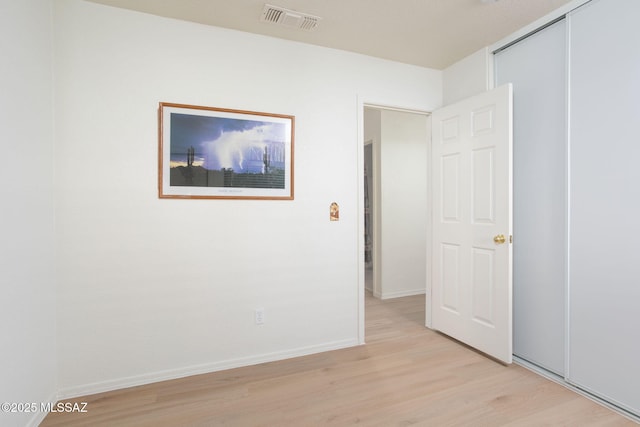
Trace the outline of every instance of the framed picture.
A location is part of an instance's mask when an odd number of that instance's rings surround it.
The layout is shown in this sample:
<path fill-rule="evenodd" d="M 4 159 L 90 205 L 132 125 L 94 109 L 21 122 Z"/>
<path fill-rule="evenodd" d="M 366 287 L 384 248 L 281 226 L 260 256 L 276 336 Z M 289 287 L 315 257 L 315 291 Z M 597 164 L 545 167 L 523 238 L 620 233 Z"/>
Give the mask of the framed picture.
<path fill-rule="evenodd" d="M 294 196 L 294 116 L 160 102 L 159 107 L 159 198 L 219 199 L 275 199 L 292 200 Z"/>

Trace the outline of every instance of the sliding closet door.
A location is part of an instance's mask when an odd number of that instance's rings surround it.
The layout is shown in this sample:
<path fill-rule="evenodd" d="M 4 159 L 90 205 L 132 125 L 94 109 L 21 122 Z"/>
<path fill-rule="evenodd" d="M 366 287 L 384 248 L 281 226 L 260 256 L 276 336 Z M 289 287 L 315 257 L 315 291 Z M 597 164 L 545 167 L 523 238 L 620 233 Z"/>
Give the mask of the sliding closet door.
<path fill-rule="evenodd" d="M 514 143 L 513 152 L 514 206 L 513 277 L 514 355 L 560 375 L 564 373 L 565 338 L 566 226 L 566 51 L 565 21 L 562 20 L 497 53 L 495 57 L 496 86 L 509 82 L 513 83 L 514 99 Z"/>
<path fill-rule="evenodd" d="M 640 129 L 640 0 L 594 0 L 577 10 L 568 17 L 571 30 L 570 91 L 570 179 L 569 326 L 569 381 L 624 408 L 640 414 L 640 292 Z"/>

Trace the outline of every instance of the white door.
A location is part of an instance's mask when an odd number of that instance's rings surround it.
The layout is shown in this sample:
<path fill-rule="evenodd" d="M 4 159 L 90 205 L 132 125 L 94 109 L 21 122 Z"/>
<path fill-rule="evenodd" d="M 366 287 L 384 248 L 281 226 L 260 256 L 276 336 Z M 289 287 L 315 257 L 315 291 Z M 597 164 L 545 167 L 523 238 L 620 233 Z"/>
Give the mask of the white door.
<path fill-rule="evenodd" d="M 512 295 L 511 242 L 512 216 L 511 202 L 512 184 L 512 86 L 508 84 L 433 112 L 432 159 L 433 246 L 432 251 L 432 327 L 505 363 L 512 362 Z"/>

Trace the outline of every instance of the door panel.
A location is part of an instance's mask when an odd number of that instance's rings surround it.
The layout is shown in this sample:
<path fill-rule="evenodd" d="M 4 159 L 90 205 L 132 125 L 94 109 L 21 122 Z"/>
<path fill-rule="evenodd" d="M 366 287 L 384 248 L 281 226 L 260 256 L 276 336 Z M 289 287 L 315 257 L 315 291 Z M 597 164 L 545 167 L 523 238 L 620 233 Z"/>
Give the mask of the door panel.
<path fill-rule="evenodd" d="M 460 156 L 453 154 L 455 155 L 442 156 L 442 165 L 443 185 L 446 189 L 442 193 L 442 210 L 441 221 L 453 223 L 460 221 L 459 198 L 458 194 L 460 170 Z"/>
<path fill-rule="evenodd" d="M 434 218 L 433 223 L 433 248 L 432 305 L 433 327 L 506 363 L 511 363 L 512 350 L 511 267 L 511 248 L 508 237 L 511 230 L 511 85 L 506 85 L 491 91 L 468 99 L 434 112 L 432 150 Z M 506 241 L 495 243 L 494 236 L 504 235 Z"/>
<path fill-rule="evenodd" d="M 495 327 L 493 302 L 494 292 L 493 268 L 494 262 L 494 251 L 473 248 L 472 277 L 473 288 L 472 297 L 472 318 L 474 321 L 489 327 Z"/>
<path fill-rule="evenodd" d="M 514 92 L 514 146 L 513 151 L 514 173 L 514 235 L 516 239 L 513 247 L 514 355 L 560 375 L 565 372 L 565 345 L 567 200 L 566 185 L 567 175 L 566 78 L 566 22 L 562 20 L 495 54 L 496 84 L 512 83 Z"/>
<path fill-rule="evenodd" d="M 473 170 L 473 203 L 472 207 L 473 215 L 473 222 L 478 223 L 495 224 L 494 211 L 495 202 L 494 198 L 493 163 L 494 147 L 476 150 L 472 154 L 473 162 L 472 166 Z"/>
<path fill-rule="evenodd" d="M 566 378 L 569 382 L 635 414 L 640 418 L 640 370 L 637 365 L 640 358 L 640 252 L 637 239 L 640 234 L 640 181 L 638 127 L 640 112 L 640 55 L 638 51 L 640 4 L 637 0 L 593 1 L 578 9 L 568 17 L 571 30 L 569 68 L 569 124 L 570 128 L 569 175 L 569 218 L 568 361 Z"/>
<path fill-rule="evenodd" d="M 441 257 L 442 259 L 442 275 L 441 279 L 444 284 L 442 294 L 442 300 L 441 304 L 442 308 L 450 311 L 455 314 L 459 314 L 459 272 L 460 265 L 459 258 L 459 246 L 457 245 L 443 243 L 441 247 L 442 251 Z"/>

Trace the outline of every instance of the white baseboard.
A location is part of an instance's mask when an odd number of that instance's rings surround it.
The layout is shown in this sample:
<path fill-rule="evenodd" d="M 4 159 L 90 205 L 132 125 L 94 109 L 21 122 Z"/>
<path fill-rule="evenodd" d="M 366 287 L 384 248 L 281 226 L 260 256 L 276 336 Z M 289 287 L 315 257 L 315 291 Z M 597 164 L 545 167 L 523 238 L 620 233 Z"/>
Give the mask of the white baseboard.
<path fill-rule="evenodd" d="M 68 399 L 116 390 L 163 381 L 219 371 L 263 363 L 276 361 L 355 346 L 360 344 L 354 339 L 326 343 L 321 345 L 304 347 L 285 351 L 264 354 L 229 360 L 185 367 L 127 377 L 59 389 L 58 400 Z"/>
<path fill-rule="evenodd" d="M 27 422 L 26 427 L 35 427 L 39 426 L 48 414 L 48 412 L 37 411 L 33 415 L 29 421 Z M 49 398 L 42 402 L 38 402 L 38 404 L 42 404 L 51 403 L 53 406 L 57 402 L 56 395 L 52 394 Z"/>
<path fill-rule="evenodd" d="M 389 299 L 410 296 L 425 294 L 426 293 L 425 289 L 415 289 L 413 290 L 408 290 L 392 292 L 382 292 L 379 296 L 379 298 L 385 300 L 385 299 Z"/>

